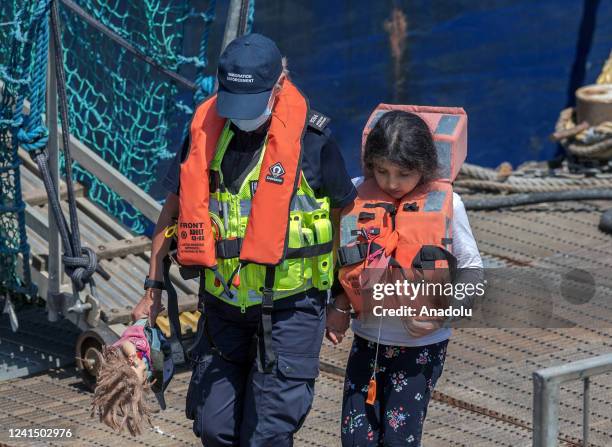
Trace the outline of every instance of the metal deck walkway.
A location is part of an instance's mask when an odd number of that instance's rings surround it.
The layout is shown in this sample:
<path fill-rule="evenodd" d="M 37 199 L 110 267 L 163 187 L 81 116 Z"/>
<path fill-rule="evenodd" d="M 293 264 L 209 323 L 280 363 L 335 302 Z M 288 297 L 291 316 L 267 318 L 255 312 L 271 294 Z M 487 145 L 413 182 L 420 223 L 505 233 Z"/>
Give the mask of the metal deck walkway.
<path fill-rule="evenodd" d="M 593 272 L 597 284 L 596 299 L 579 307 L 566 302 L 556 303 L 566 319 L 577 327 L 549 329 L 522 328 L 494 329 L 456 329 L 451 340 L 444 372 L 428 411 L 423 446 L 531 446 L 532 372 L 541 368 L 612 351 L 612 313 L 606 304 L 612 291 L 612 239 L 596 230 L 600 212 L 610 204 L 581 202 L 531 206 L 513 210 L 470 213 L 471 224 L 480 249 L 489 265 L 512 267 L 533 266 L 553 295 L 559 295 L 559 278 L 550 273 L 578 266 Z M 12 445 L 81 445 L 104 446 L 133 445 L 168 446 L 199 445 L 191 431 L 191 423 L 184 418 L 183 406 L 190 371 L 179 373 L 169 391 L 169 409 L 153 418 L 156 429 L 137 439 L 115 434 L 89 416 L 90 396 L 72 365 L 70 346 L 74 346 L 79 330 L 68 322 L 47 323 L 43 309 L 32 309 L 21 316 L 21 333 L 11 334 L 6 317 L 0 321 L 0 368 L 13 377 L 26 374 L 30 376 L 0 382 L 0 441 Z M 147 272 L 148 256 L 146 241 L 134 237 L 83 196 L 78 198 L 84 243 L 109 257 L 101 262 L 114 277 L 107 283 L 98 277 L 100 320 L 110 325 L 127 322 L 130 308 L 140 297 L 142 279 Z M 343 370 L 350 345 L 350 338 L 337 348 L 325 343 L 321 357 L 322 374 L 317 382 L 315 403 L 305 425 L 296 436 L 296 446 L 337 446 L 338 440 Z M 22 169 L 25 196 L 29 206 L 29 234 L 37 280 L 44 292 L 46 248 L 46 201 L 39 197 L 42 185 L 36 175 L 26 167 Z M 612 446 L 612 377 L 603 375 L 592 379 L 591 428 L 591 446 Z M 562 386 L 560 414 L 560 445 L 579 445 L 577 439 L 581 433 L 581 383 Z M 75 439 L 70 441 L 34 443 L 7 439 L 6 428 L 61 425 L 75 429 Z M 198 284 L 193 282 L 182 287 L 181 298 L 187 307 L 192 305 Z M 506 294 L 527 293 L 524 285 L 509 281 Z M 126 248 L 126 240 L 131 240 L 135 247 Z"/>

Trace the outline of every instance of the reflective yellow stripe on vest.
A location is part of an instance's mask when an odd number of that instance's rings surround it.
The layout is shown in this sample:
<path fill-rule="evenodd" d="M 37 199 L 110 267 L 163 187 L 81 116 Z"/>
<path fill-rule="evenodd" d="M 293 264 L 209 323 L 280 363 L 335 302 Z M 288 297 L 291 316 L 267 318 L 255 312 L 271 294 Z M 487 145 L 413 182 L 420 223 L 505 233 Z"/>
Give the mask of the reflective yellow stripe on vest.
<path fill-rule="evenodd" d="M 329 201 L 327 197 L 317 199 L 302 172 L 300 185 L 291 203 L 289 233 L 287 249 L 297 249 L 332 242 L 332 228 Z M 258 161 L 245 177 L 237 193 L 233 194 L 223 187 L 211 193 L 209 210 L 216 225 L 221 227 L 219 240 L 244 237 L 251 206 L 253 183 L 258 181 L 263 156 L 266 146 L 265 142 Z M 330 289 L 333 281 L 333 268 L 332 249 L 329 252 L 308 258 L 285 259 L 276 269 L 274 288 L 274 300 L 281 299 L 314 287 L 320 290 Z M 205 290 L 227 303 L 238 306 L 244 311 L 247 307 L 261 303 L 265 274 L 265 266 L 248 264 L 240 269 L 240 284 L 238 288 L 231 286 L 232 298 L 226 295 L 223 287 L 210 271 L 205 272 Z M 233 135 L 228 122 L 219 139 L 215 158 L 211 164 L 211 170 L 216 171 L 222 185 L 221 161 Z M 219 271 L 227 282 L 239 266 L 238 257 L 225 259 L 217 257 Z"/>

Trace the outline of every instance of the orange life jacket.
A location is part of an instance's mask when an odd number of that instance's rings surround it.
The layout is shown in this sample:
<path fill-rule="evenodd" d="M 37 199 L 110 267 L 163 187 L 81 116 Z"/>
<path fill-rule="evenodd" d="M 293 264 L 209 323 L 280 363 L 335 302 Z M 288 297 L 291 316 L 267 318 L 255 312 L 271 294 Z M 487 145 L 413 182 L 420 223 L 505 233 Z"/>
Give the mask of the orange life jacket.
<path fill-rule="evenodd" d="M 308 101 L 289 80 L 285 80 L 273 108 L 266 149 L 264 155 L 256 194 L 253 198 L 247 226 L 240 252 L 240 261 L 273 266 L 283 261 L 286 252 L 290 205 L 300 178 L 302 143 L 308 112 Z M 179 212 L 177 232 L 177 256 L 179 263 L 185 266 L 216 267 L 215 239 L 209 214 L 210 182 L 210 165 L 214 157 L 218 140 L 227 120 L 216 113 L 216 94 L 197 107 L 190 128 L 190 148 L 187 158 L 180 166 Z"/>
<path fill-rule="evenodd" d="M 440 167 L 438 179 L 417 187 L 398 201 L 379 189 L 374 178 L 366 171 L 366 180 L 357 188 L 358 196 L 353 203 L 342 211 L 338 260 L 340 266 L 339 279 L 355 311 L 359 313 L 371 304 L 373 282 L 392 279 L 446 283 L 450 281 L 456 262 L 452 255 L 453 181 L 466 157 L 467 117 L 463 109 L 451 108 L 412 106 L 397 106 L 380 104 L 371 115 L 364 130 L 363 143 L 377 120 L 389 110 L 404 110 L 417 114 L 426 121 L 433 133 Z M 428 302 L 413 302 L 413 305 L 426 304 L 433 307 L 444 307 L 446 303 L 442 296 L 436 303 L 435 297 L 427 296 Z M 391 258 L 389 266 L 382 266 L 378 261 L 383 253 Z M 389 275 L 388 270 L 397 273 Z"/>

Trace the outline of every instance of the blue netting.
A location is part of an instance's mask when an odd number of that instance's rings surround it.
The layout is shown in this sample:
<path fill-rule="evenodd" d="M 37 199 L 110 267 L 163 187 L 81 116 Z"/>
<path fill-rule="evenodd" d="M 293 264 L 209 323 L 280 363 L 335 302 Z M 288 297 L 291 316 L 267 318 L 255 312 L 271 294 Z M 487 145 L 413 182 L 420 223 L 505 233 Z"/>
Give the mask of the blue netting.
<path fill-rule="evenodd" d="M 62 21 L 65 27 L 63 35 L 68 89 L 73 127 L 72 132 L 78 139 L 97 151 L 99 155 L 147 192 L 157 180 L 154 174 L 156 165 L 165 159 L 172 157 L 172 150 L 178 144 L 170 137 L 183 128 L 189 117 L 190 107 L 176 101 L 178 89 L 175 83 L 104 36 L 67 9 L 62 9 Z M 116 32 L 157 63 L 173 71 L 179 71 L 183 64 L 192 64 L 198 68 L 198 73 L 203 73 L 208 64 L 206 56 L 209 29 L 214 19 L 215 1 L 210 1 L 206 9 L 199 12 L 191 9 L 188 2 L 172 2 L 165 0 L 149 0 L 145 7 L 137 2 L 85 0 L 79 5 L 106 26 Z M 89 197 L 95 201 L 137 233 L 143 233 L 148 223 L 144 217 L 104 185 L 96 181 L 88 172 L 76 165 L 75 174 L 78 180 L 89 186 Z M 200 55 L 188 56 L 182 55 L 184 27 L 187 20 L 198 20 L 203 31 Z M 209 94 L 213 85 L 201 74 L 197 80 L 203 86 L 196 96 Z"/>
<path fill-rule="evenodd" d="M 46 64 L 36 65 L 36 58 L 47 58 L 44 48 L 48 48 L 48 22 L 49 0 L 41 0 L 29 2 L 6 2 L 4 7 L 10 10 L 13 21 L 2 24 L 0 35 L 3 43 L 1 53 L 0 76 L 3 82 L 0 92 L 2 97 L 0 104 L 0 182 L 1 186 L 0 207 L 0 288 L 33 295 L 36 289 L 31 281 L 29 265 L 29 250 L 25 229 L 24 204 L 21 195 L 21 184 L 19 172 L 20 161 L 18 155 L 18 146 L 28 150 L 39 150 L 45 147 L 47 140 L 47 132 L 42 122 L 45 104 L 45 92 Z M 22 114 L 25 96 L 30 97 L 30 113 L 28 117 Z M 21 255 L 22 280 L 18 275 L 18 264 L 19 254 Z"/>
<path fill-rule="evenodd" d="M 140 2 L 128 2 L 120 0 L 80 0 L 78 6 L 162 67 L 175 72 L 187 73 L 197 87 L 196 91 L 188 93 L 156 68 L 144 62 L 101 33 L 60 2 L 60 10 L 70 116 L 71 133 L 142 189 L 148 191 L 159 182 L 157 167 L 171 159 L 183 136 L 194 105 L 210 94 L 214 86 L 213 70 L 209 68 L 208 53 L 211 28 L 215 20 L 216 1 L 200 2 L 178 2 L 170 0 L 144 0 Z M 6 84 L 0 115 L 0 180 L 3 184 L 0 206 L 0 281 L 6 281 L 10 289 L 17 283 L 15 270 L 17 253 L 28 253 L 19 180 L 16 133 L 20 136 L 20 145 L 36 150 L 45 143 L 46 133 L 42 119 L 44 111 L 44 81 L 46 73 L 48 33 L 46 20 L 35 20 L 48 6 L 49 0 L 4 0 L 0 7 L 0 78 Z M 136 233 L 143 233 L 150 224 L 143 216 L 75 162 L 74 179 L 85 184 L 90 198 Z M 25 97 L 32 102 L 31 119 L 16 112 Z M 200 41 L 198 49 L 191 54 L 184 48 L 192 48 L 191 42 L 185 42 L 186 29 Z M 249 30 L 253 22 L 254 0 L 250 0 Z"/>

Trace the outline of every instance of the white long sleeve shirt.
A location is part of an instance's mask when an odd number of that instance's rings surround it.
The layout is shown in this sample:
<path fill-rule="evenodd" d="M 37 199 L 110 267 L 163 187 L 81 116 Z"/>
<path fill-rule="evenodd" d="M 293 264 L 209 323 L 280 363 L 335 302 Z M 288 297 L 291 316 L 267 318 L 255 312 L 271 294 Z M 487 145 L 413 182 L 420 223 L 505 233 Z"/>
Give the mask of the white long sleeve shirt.
<path fill-rule="evenodd" d="M 453 253 L 457 260 L 457 269 L 478 268 L 483 268 L 483 263 L 475 240 L 472 233 L 468 218 L 462 199 L 457 193 L 453 193 L 453 219 L 452 223 L 453 245 Z M 383 319 L 379 342 L 384 345 L 401 346 L 422 346 L 436 343 L 450 338 L 452 332 L 450 328 L 441 328 L 423 337 L 411 337 L 404 328 L 400 318 L 387 317 Z M 352 324 L 352 329 L 355 334 L 367 340 L 376 342 L 378 337 L 378 327 L 363 327 L 359 319 L 353 319 Z M 362 182 L 362 178 L 352 180 L 357 186 Z"/>

